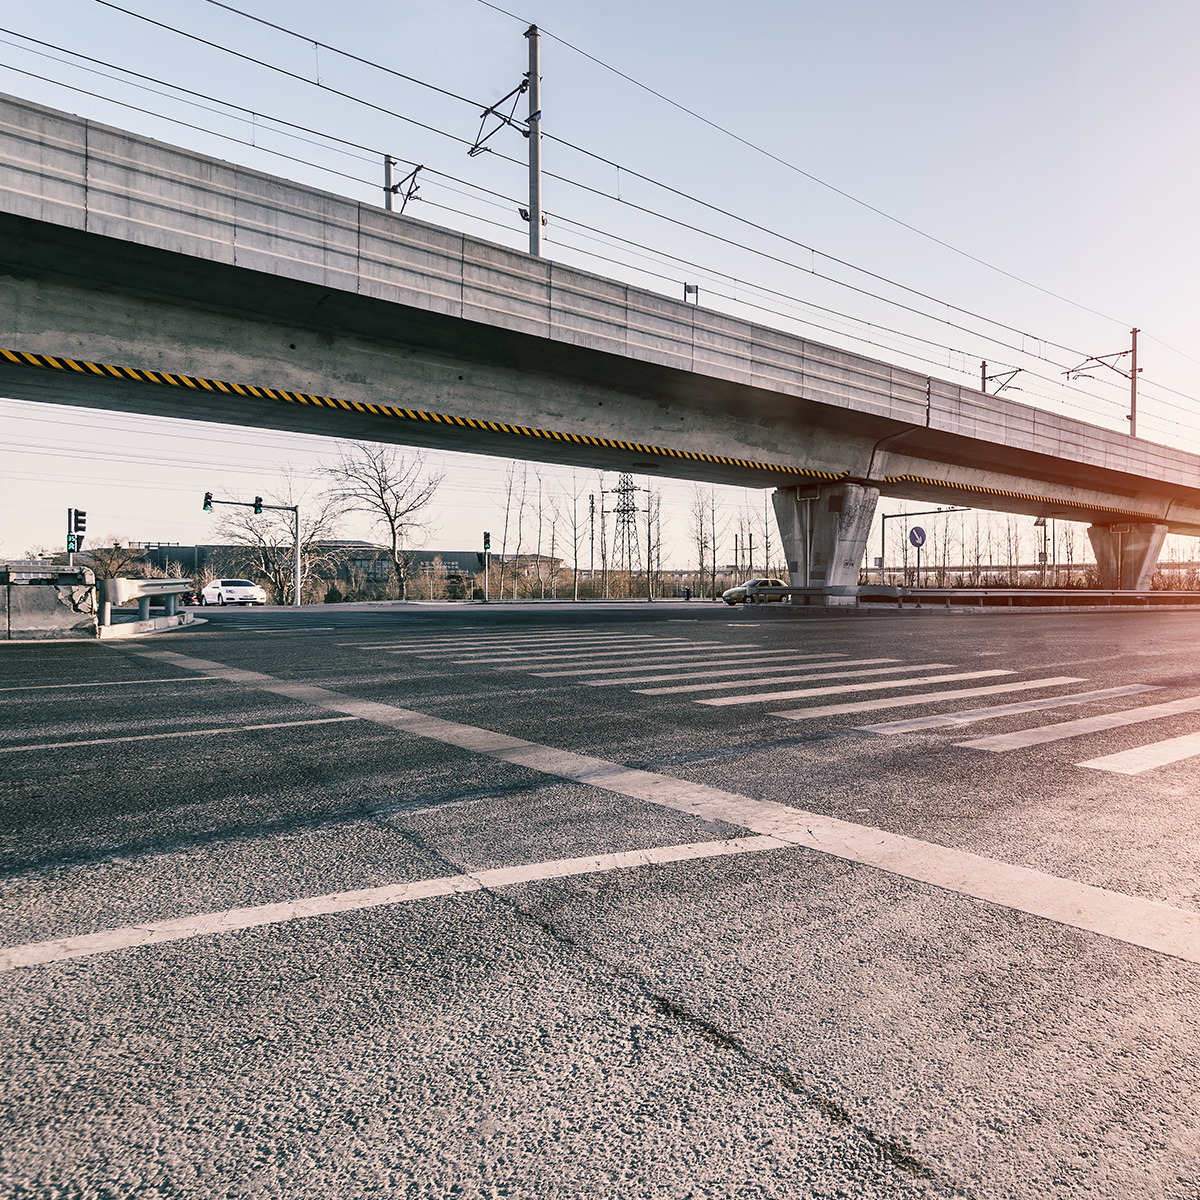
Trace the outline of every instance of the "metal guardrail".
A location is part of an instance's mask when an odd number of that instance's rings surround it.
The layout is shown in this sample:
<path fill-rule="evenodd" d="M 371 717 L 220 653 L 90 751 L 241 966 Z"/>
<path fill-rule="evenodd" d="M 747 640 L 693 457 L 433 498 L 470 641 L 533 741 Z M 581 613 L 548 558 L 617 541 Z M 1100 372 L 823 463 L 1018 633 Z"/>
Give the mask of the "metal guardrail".
<path fill-rule="evenodd" d="M 1006 589 L 980 588 L 906 588 L 864 584 L 858 588 L 858 604 L 880 604 L 895 603 L 899 608 L 935 605 L 950 607 L 993 607 L 1012 608 L 1035 607 L 1115 607 L 1200 606 L 1200 592 L 1166 591 L 1134 591 L 1110 589 L 1054 589 L 1032 588 Z"/>
<path fill-rule="evenodd" d="M 138 621 L 149 620 L 150 600 L 155 597 L 163 597 L 167 616 L 173 616 L 178 612 L 178 596 L 193 589 L 192 580 L 175 578 L 157 579 L 141 579 L 113 578 L 98 581 L 100 598 L 99 613 L 99 625 L 111 625 L 112 606 L 123 604 L 132 599 L 138 599 Z"/>
<path fill-rule="evenodd" d="M 856 589 L 829 587 L 788 588 L 766 587 L 749 590 L 745 603 L 753 604 L 785 599 L 792 605 L 811 607 L 827 606 L 834 597 L 847 597 L 843 602 L 864 605 L 895 604 L 898 608 L 935 606 L 993 608 L 1060 608 L 1200 606 L 1200 592 L 1168 591 L 1133 591 L 1112 589 L 988 588 L 907 588 L 883 585 L 861 585 Z"/>

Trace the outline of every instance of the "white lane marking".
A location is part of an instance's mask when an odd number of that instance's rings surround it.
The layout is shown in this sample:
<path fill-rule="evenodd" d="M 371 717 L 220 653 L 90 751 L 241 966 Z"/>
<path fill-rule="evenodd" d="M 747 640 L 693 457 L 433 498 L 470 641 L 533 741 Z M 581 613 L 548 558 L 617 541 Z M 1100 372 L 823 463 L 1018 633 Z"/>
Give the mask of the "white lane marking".
<path fill-rule="evenodd" d="M 213 631 L 219 633 L 226 630 L 244 633 L 262 634 L 267 633 L 292 633 L 322 631 L 328 631 L 337 627 L 299 627 L 291 628 L 283 627 L 261 628 L 239 625 L 235 623 L 223 624 Z"/>
<path fill-rule="evenodd" d="M 141 655 L 212 674 L 265 691 L 287 695 L 420 736 L 709 820 L 718 820 L 806 848 L 1155 951 L 1200 963 L 1200 915 L 963 851 L 678 779 L 460 724 L 370 701 L 358 700 L 314 685 L 292 684 L 261 674 L 167 651 L 139 651 Z"/>
<path fill-rule="evenodd" d="M 477 648 L 481 649 L 546 645 L 551 646 L 566 646 L 583 644 L 588 642 L 611 643 L 638 641 L 654 641 L 658 635 L 645 634 L 597 633 L 554 636 L 539 635 L 527 637 L 511 636 L 500 636 L 481 638 L 451 637 L 432 639 L 393 641 L 390 645 L 429 649 L 455 648 L 466 649 Z M 677 637 L 669 640 L 677 641 L 684 640 Z"/>
<path fill-rule="evenodd" d="M 887 667 L 866 667 L 855 670 L 841 670 L 842 664 L 826 664 L 836 669 L 823 670 L 821 674 L 793 674 L 764 679 L 749 678 L 722 680 L 701 684 L 678 685 L 645 689 L 635 689 L 639 694 L 650 695 L 684 694 L 705 691 L 726 690 L 735 688 L 768 686 L 778 684 L 817 682 L 832 679 L 850 679 L 870 675 L 888 675 L 908 672 L 949 668 L 955 665 L 946 663 L 910 664 Z M 744 676 L 753 672 L 742 672 Z M 813 670 L 807 667 L 803 670 Z"/>
<path fill-rule="evenodd" d="M 340 893 L 320 895 L 286 902 L 207 913 L 0 949 L 0 971 L 85 957 L 104 952 L 284 923 L 295 920 L 355 911 L 530 882 L 793 847 L 791 843 L 769 836 L 753 836 L 720 841 L 695 843 L 534 863 Z"/>
<path fill-rule="evenodd" d="M 227 734 L 245 731 L 275 729 L 324 724 L 356 720 L 353 716 L 335 717 L 237 726 L 213 727 L 198 730 L 163 732 L 150 734 L 121 736 L 106 738 L 11 746 L 0 746 L 0 754 L 14 753 L 19 751 L 68 749 L 79 747 L 151 740 Z"/>
<path fill-rule="evenodd" d="M 772 713 L 768 715 L 793 720 L 803 720 L 819 717 L 850 714 L 899 707 L 910 707 L 925 703 L 940 703 L 978 697 L 1067 685 L 1087 681 L 1077 677 L 1049 677 L 982 687 L 947 689 L 918 695 L 878 698 L 869 700 L 808 707 L 794 710 Z"/>
<path fill-rule="evenodd" d="M 843 676 L 843 668 L 898 662 L 891 658 L 856 660 L 844 659 L 827 662 L 776 662 L 759 666 L 739 666 L 722 669 L 673 674 L 658 673 L 630 679 L 582 680 L 585 685 L 595 687 L 701 679 L 711 680 L 718 676 L 740 676 L 745 678 L 747 683 L 762 683 L 791 682 L 798 678 L 819 678 L 811 675 L 796 676 L 795 672 L 821 672 L 820 678 L 837 678 Z M 699 689 L 692 687 L 666 688 L 647 692 L 646 694 L 668 694 L 673 691 L 703 690 L 711 685 L 705 684 Z M 792 671 L 790 675 L 776 679 L 759 680 L 750 678 L 782 671 Z M 711 688 L 740 686 L 738 678 L 722 682 L 713 682 Z M 886 669 L 898 671 L 923 669 L 916 666 L 899 666 Z M 884 668 L 875 668 L 871 671 L 844 672 L 847 675 L 873 673 Z M 930 664 L 939 668 L 952 664 Z"/>
<path fill-rule="evenodd" d="M 113 686 L 148 685 L 161 683 L 194 682 L 204 681 L 209 677 L 191 675 L 186 677 L 171 677 L 151 679 L 131 679 L 108 681 L 87 681 L 75 683 L 25 685 L 0 687 L 0 692 L 32 690 L 48 690 L 81 687 L 109 687 Z"/>
<path fill-rule="evenodd" d="M 1075 765 L 1127 775 L 1139 774 L 1157 767 L 1180 761 L 1200 755 L 1200 734 L 1194 733 L 1172 738 L 1081 762 Z"/>
<path fill-rule="evenodd" d="M 577 652 L 573 650 L 562 650 L 551 652 L 498 657 L 480 657 L 452 658 L 452 662 L 457 665 L 489 665 L 542 660 L 559 661 L 565 664 L 590 661 L 603 658 L 611 659 L 645 652 L 650 648 L 642 645 L 628 645 L 618 649 L 599 651 Z M 721 643 L 687 643 L 676 646 L 657 643 L 653 652 L 657 656 L 692 653 L 698 650 L 709 650 Z"/>
<path fill-rule="evenodd" d="M 763 653 L 752 652 L 744 655 L 726 656 L 723 651 L 713 651 L 720 657 L 708 658 L 698 656 L 694 665 L 721 666 L 730 664 L 757 663 L 784 660 L 797 662 L 826 659 L 846 660 L 845 654 L 799 654 L 788 651 L 775 651 Z M 537 671 L 533 672 L 538 678 L 553 678 L 608 674 L 646 669 L 657 665 L 651 661 L 655 656 L 651 654 L 637 664 L 614 667 L 593 667 L 545 672 Z M 680 666 L 676 661 L 663 666 Z"/>
<path fill-rule="evenodd" d="M 384 637 L 391 638 L 386 642 L 364 642 L 360 640 L 336 643 L 339 647 L 364 648 L 381 648 L 398 644 L 439 643 L 453 640 L 496 640 L 510 636 L 493 633 L 468 633 L 464 639 L 458 631 L 452 635 L 411 634 L 395 633 L 390 635 L 375 631 L 360 636 L 377 638 Z M 525 636 L 538 633 L 548 633 L 553 631 L 547 629 L 528 631 Z"/>
<path fill-rule="evenodd" d="M 695 703 L 713 706 L 766 702 L 842 693 L 919 686 L 929 684 L 1014 674 L 1011 670 L 994 669 L 984 671 L 966 672 L 935 676 L 927 676 L 906 680 L 887 680 L 830 687 L 801 689 L 746 697 L 738 696 L 699 700 Z"/>
<path fill-rule="evenodd" d="M 1056 741 L 1200 710 L 1200 695 L 1173 701 L 1111 713 L 958 743 L 956 745 L 997 752 L 1002 752 Z"/>
<path fill-rule="evenodd" d="M 963 725 L 1028 712 L 1082 704 L 1160 689 L 1151 685 L 1139 684 L 1072 694 L 1068 695 L 925 716 L 903 720 L 862 726 L 857 729 L 882 734 L 894 734 L 947 726 Z"/>
<path fill-rule="evenodd" d="M 457 649 L 465 651 L 475 649 L 517 649 L 527 645 L 547 644 L 547 639 L 518 639 L 502 638 L 479 640 L 454 638 L 431 642 L 393 639 L 387 642 L 355 643 L 343 643 L 342 645 L 364 650 L 385 649 L 410 651 L 415 653 L 424 650 L 436 651 Z M 634 641 L 654 640 L 650 635 L 608 635 L 601 637 L 555 641 L 549 644 L 568 646 L 584 642 L 611 643 L 616 644 Z"/>

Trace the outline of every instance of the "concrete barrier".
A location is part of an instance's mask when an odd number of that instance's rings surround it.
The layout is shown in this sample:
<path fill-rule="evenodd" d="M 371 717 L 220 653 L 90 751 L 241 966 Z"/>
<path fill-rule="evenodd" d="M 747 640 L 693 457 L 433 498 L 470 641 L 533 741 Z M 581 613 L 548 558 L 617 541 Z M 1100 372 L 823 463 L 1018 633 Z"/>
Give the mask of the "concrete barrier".
<path fill-rule="evenodd" d="M 81 567 L 54 566 L 41 560 L 0 561 L 0 640 L 44 640 L 60 638 L 97 637 L 96 598 L 95 578 L 91 570 Z"/>

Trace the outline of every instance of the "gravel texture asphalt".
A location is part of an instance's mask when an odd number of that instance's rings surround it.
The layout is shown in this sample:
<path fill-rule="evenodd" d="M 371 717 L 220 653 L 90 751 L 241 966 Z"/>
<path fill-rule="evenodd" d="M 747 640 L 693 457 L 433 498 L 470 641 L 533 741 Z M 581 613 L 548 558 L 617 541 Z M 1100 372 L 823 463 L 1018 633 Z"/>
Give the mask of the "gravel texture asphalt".
<path fill-rule="evenodd" d="M 1153 904 L 1184 924 L 1200 911 L 1200 738 L 1200 707 L 992 750 L 961 743 L 1200 697 L 1200 617 L 1185 613 L 803 613 L 693 604 L 411 605 L 210 611 L 193 628 L 122 643 L 0 644 L 0 936 L 4 1086 L 0 1093 L 0 1195 L 26 1197 L 770 1197 L 1200 1199 L 1200 954 L 1169 954 L 1036 911 L 799 843 L 750 844 L 735 803 L 774 803 L 994 864 L 1011 864 Z M 1151 689 L 891 734 L 868 725 L 1139 685 Z M 623 767 L 709 798 L 693 812 L 622 784 Z M 334 895 L 340 899 L 315 915 L 271 909 L 248 928 L 223 913 Z M 158 943 L 149 928 L 215 913 Z M 1097 758 L 1145 748 L 1132 772 Z M 873 709 L 805 716 L 805 709 L 862 702 Z M 1010 690 L 956 701 L 952 692 L 999 686 Z M 64 942 L 115 930 L 124 943 Z M 816 688 L 825 694 L 766 700 L 763 696 Z"/>

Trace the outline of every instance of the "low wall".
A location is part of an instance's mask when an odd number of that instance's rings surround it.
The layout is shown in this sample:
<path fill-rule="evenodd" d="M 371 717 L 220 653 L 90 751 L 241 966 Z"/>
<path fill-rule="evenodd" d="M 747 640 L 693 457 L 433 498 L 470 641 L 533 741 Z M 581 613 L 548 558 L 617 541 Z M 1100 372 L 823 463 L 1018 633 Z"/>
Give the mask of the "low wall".
<path fill-rule="evenodd" d="M 39 582 L 23 584 L 0 584 L 0 636 L 5 640 L 36 640 L 60 638 L 97 637 L 95 586 L 86 584 Z"/>

